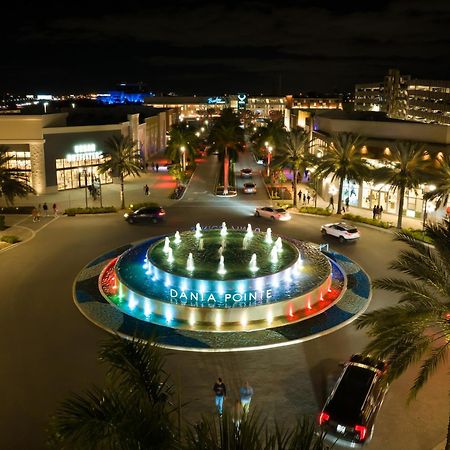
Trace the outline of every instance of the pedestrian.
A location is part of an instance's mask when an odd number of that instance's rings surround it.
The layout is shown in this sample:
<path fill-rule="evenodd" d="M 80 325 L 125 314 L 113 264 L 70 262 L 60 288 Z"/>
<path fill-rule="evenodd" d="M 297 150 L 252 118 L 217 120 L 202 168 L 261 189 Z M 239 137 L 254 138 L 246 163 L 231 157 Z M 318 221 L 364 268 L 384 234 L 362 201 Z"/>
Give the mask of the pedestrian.
<path fill-rule="evenodd" d="M 53 215 L 56 217 L 58 215 L 57 206 L 55 202 L 52 207 L 53 211 Z"/>
<path fill-rule="evenodd" d="M 306 204 L 306 195 L 304 192 L 303 197 L 303 204 Z"/>
<path fill-rule="evenodd" d="M 44 202 L 43 206 L 44 216 L 47 217 L 48 213 L 48 206 L 46 202 Z"/>
<path fill-rule="evenodd" d="M 32 210 L 32 221 L 35 222 L 39 221 L 39 217 L 38 210 L 35 206 Z"/>
<path fill-rule="evenodd" d="M 243 410 L 243 411 L 246 415 L 249 411 L 249 408 L 252 397 L 254 392 L 252 387 L 250 386 L 248 381 L 246 381 L 242 387 L 240 389 L 240 400 Z"/>
<path fill-rule="evenodd" d="M 301 202 L 302 198 L 302 192 L 303 191 L 299 190 L 298 195 L 299 202 Z"/>
<path fill-rule="evenodd" d="M 155 170 L 155 163 L 152 161 L 151 165 L 153 173 Z"/>
<path fill-rule="evenodd" d="M 345 206 L 347 213 L 349 209 L 349 197 L 346 197 L 345 202 Z"/>
<path fill-rule="evenodd" d="M 156 172 L 160 171 L 159 170 L 159 164 L 157 163 L 155 164 Z"/>
<path fill-rule="evenodd" d="M 329 201 L 329 205 L 328 203 L 327 209 L 330 208 L 332 212 L 333 210 L 334 212 L 334 198 L 331 194 Z"/>
<path fill-rule="evenodd" d="M 147 197 L 149 194 L 149 187 L 146 183 L 144 187 L 144 192 Z"/>
<path fill-rule="evenodd" d="M 380 221 L 382 218 L 383 209 L 382 205 L 379 205 L 378 208 L 378 217 Z"/>
<path fill-rule="evenodd" d="M 372 213 L 373 211 L 373 220 L 375 220 L 377 218 L 378 214 L 378 207 L 375 205 L 373 208 Z"/>
<path fill-rule="evenodd" d="M 226 387 L 221 378 L 219 377 L 213 387 L 213 391 L 215 392 L 215 401 L 216 409 L 220 416 L 223 412 L 223 404 L 224 400 L 226 397 Z"/>
<path fill-rule="evenodd" d="M 309 205 L 311 197 L 309 191 L 307 193 L 307 198 L 306 196 L 307 202 L 308 206 Z"/>

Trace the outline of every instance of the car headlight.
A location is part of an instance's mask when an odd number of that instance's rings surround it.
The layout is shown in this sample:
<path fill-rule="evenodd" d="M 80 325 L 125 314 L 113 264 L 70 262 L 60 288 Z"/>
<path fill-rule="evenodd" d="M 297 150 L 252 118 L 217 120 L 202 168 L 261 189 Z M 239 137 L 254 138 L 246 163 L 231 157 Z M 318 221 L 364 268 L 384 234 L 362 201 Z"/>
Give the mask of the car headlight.
<path fill-rule="evenodd" d="M 127 214 L 126 212 L 124 215 L 125 218 L 128 218 L 129 216 L 128 212 Z"/>

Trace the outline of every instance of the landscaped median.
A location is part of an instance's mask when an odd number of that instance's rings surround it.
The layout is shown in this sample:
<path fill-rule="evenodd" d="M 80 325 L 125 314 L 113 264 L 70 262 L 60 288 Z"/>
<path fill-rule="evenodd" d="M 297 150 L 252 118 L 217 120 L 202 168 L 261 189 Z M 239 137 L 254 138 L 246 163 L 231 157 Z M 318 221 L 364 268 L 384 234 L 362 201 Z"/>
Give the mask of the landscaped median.
<path fill-rule="evenodd" d="M 224 169 L 223 165 L 220 166 L 220 170 L 215 189 L 215 195 L 220 196 L 225 196 L 232 197 L 237 195 L 236 186 L 236 181 L 235 177 L 234 164 L 230 164 L 228 184 L 228 194 L 224 195 Z"/>
<path fill-rule="evenodd" d="M 117 212 L 117 209 L 113 206 L 109 206 L 105 207 L 95 207 L 81 208 L 83 207 L 77 208 L 70 208 L 66 209 L 64 214 L 68 216 L 74 216 L 77 214 L 97 214 L 110 213 Z"/>

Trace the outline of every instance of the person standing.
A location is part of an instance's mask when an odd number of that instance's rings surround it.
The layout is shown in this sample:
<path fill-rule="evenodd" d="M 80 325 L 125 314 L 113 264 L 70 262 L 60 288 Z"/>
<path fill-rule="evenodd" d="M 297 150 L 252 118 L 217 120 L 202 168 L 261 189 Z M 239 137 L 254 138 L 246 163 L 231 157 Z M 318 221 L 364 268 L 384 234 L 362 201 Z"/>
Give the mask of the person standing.
<path fill-rule="evenodd" d="M 346 197 L 345 202 L 345 206 L 347 213 L 349 210 L 349 197 Z"/>
<path fill-rule="evenodd" d="M 311 197 L 309 191 L 307 191 L 307 195 L 306 200 L 307 198 L 307 204 L 309 205 Z"/>
<path fill-rule="evenodd" d="M 306 204 L 306 195 L 304 192 L 303 197 L 303 204 Z"/>
<path fill-rule="evenodd" d="M 298 196 L 299 203 L 301 203 L 302 197 L 302 191 L 300 190 L 299 189 Z"/>
<path fill-rule="evenodd" d="M 57 206 L 55 202 L 52 207 L 53 211 L 53 215 L 56 217 L 58 215 Z"/>
<path fill-rule="evenodd" d="M 216 409 L 220 416 L 223 412 L 223 404 L 224 400 L 226 397 L 226 387 L 221 378 L 219 377 L 213 387 L 213 391 L 215 392 L 215 401 Z"/>
<path fill-rule="evenodd" d="M 43 206 L 44 216 L 47 217 L 48 213 L 48 206 L 46 202 L 44 202 Z"/>
<path fill-rule="evenodd" d="M 378 213 L 378 208 L 375 204 L 372 211 L 373 213 L 373 219 L 374 221 L 377 217 Z"/>
<path fill-rule="evenodd" d="M 242 387 L 240 389 L 240 399 L 244 414 L 246 414 L 249 412 L 249 408 L 252 397 L 254 393 L 254 389 L 250 386 L 248 381 L 246 381 Z"/>
<path fill-rule="evenodd" d="M 149 194 L 149 187 L 146 183 L 144 187 L 144 192 L 147 197 Z"/>
<path fill-rule="evenodd" d="M 157 163 L 155 164 L 156 172 L 159 172 L 159 163 Z"/>
<path fill-rule="evenodd" d="M 378 208 L 378 217 L 380 221 L 382 218 L 383 209 L 382 205 L 379 205 Z"/>

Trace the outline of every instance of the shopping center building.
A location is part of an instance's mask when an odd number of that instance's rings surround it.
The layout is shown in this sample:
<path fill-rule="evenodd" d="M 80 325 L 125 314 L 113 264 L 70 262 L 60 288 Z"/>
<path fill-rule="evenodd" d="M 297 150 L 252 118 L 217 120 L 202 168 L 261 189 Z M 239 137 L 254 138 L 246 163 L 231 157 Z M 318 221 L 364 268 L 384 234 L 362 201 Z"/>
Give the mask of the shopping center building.
<path fill-rule="evenodd" d="M 389 154 L 389 148 L 396 140 L 403 140 L 421 142 L 430 153 L 437 155 L 441 152 L 445 154 L 450 152 L 450 127 L 444 125 L 426 124 L 388 118 L 384 113 L 368 112 L 357 112 L 330 111 L 314 116 L 312 151 L 319 156 L 327 151 L 327 147 L 333 135 L 340 132 L 347 132 L 365 137 L 365 145 L 362 150 L 367 156 L 368 161 L 375 167 L 383 165 L 383 156 Z M 382 205 L 385 212 L 397 214 L 399 202 L 398 191 L 393 191 L 390 185 L 365 181 L 360 183 L 346 180 L 344 186 L 343 199 L 349 198 L 350 206 L 372 209 L 376 205 Z M 404 204 L 406 217 L 423 218 L 425 203 L 422 196 L 428 191 L 434 189 L 432 185 L 423 184 L 416 190 L 407 190 Z M 326 200 L 333 194 L 335 201 L 338 191 L 338 181 L 331 182 L 331 177 L 327 177 L 318 187 L 318 191 Z M 436 212 L 434 202 L 427 202 L 426 208 L 429 214 L 443 215 L 445 208 Z"/>
<path fill-rule="evenodd" d="M 111 107 L 77 108 L 65 112 L 49 114 L 10 114 L 0 115 L 0 145 L 8 147 L 8 155 L 12 157 L 7 166 L 21 176 L 40 194 L 90 186 L 95 182 L 103 184 L 113 182 L 112 177 L 108 174 L 99 175 L 98 166 L 104 162 L 104 153 L 107 149 L 106 141 L 113 137 L 130 136 L 136 144 L 136 152 L 140 154 L 143 167 L 152 155 L 166 147 L 167 132 L 176 119 L 174 111 L 124 105 Z"/>

